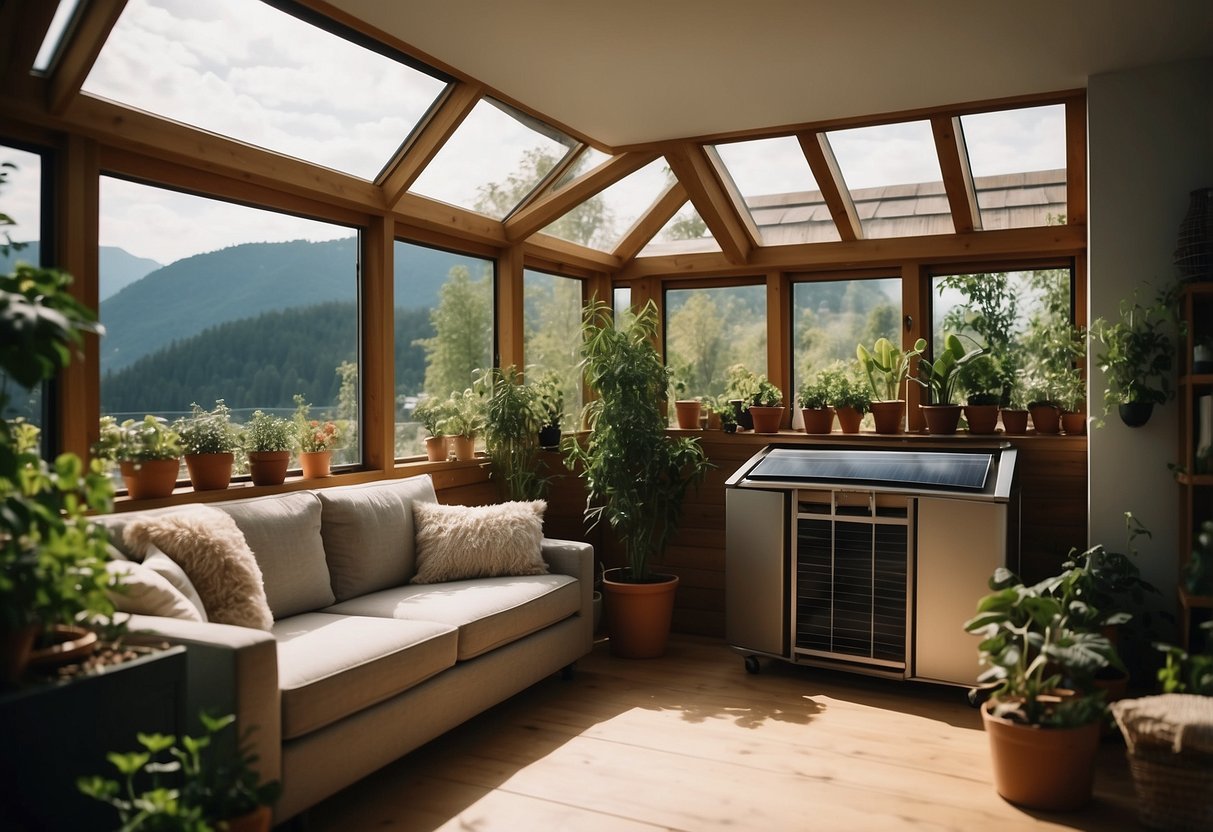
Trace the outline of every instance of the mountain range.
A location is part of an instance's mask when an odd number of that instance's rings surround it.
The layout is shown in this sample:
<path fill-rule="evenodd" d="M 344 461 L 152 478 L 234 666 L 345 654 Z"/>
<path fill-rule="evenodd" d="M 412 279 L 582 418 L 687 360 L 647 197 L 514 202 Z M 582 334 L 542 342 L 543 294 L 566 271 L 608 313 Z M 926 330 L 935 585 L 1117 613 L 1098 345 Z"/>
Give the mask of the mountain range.
<path fill-rule="evenodd" d="M 161 268 L 163 265 L 154 260 L 133 255 L 121 248 L 112 246 L 101 246 L 99 250 L 99 300 L 104 301 L 132 283 Z M 17 261 L 39 263 L 40 245 L 37 240 L 23 244 L 21 250 L 12 250 L 6 255 L 0 252 L 0 273 L 6 274 L 11 271 Z"/>

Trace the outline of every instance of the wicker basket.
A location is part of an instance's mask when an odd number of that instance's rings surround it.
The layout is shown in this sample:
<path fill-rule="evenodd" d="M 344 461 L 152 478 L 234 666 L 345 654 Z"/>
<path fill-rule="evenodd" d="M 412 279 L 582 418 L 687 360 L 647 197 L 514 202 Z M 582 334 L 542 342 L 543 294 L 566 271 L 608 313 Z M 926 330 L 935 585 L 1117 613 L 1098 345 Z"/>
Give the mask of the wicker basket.
<path fill-rule="evenodd" d="M 1112 710 L 1128 745 L 1128 758 L 1138 800 L 1139 819 L 1147 826 L 1157 829 L 1205 832 L 1213 829 L 1213 698 L 1178 693 L 1113 702 Z"/>

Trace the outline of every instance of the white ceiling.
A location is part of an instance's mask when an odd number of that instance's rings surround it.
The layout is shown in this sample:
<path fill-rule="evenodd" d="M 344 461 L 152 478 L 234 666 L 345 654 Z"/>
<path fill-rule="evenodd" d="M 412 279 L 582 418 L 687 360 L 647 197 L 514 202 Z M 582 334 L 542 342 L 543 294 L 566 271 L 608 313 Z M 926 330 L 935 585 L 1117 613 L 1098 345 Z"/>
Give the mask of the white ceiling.
<path fill-rule="evenodd" d="M 328 0 L 332 4 L 546 116 L 611 147 L 675 138 L 693 137 L 1086 87 L 1087 76 L 1118 69 L 1213 55 L 1213 0 L 716 0 Z"/>

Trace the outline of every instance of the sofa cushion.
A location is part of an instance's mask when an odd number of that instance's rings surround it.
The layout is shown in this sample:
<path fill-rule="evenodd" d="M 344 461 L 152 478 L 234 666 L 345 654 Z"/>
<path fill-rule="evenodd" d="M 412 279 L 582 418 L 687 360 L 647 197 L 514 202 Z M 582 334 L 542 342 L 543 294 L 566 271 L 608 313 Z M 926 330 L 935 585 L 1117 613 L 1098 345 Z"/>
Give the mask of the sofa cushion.
<path fill-rule="evenodd" d="M 436 622 L 307 613 L 276 622 L 271 630 L 277 641 L 279 683 L 282 700 L 282 738 L 296 738 L 399 694 L 456 663 L 456 628 Z"/>
<path fill-rule="evenodd" d="M 107 589 L 107 593 L 117 612 L 167 617 L 199 622 L 204 620 L 198 608 L 166 579 L 145 565 L 124 559 L 106 562 L 107 572 L 118 581 L 119 586 Z"/>
<path fill-rule="evenodd" d="M 549 574 L 545 575 L 475 579 L 432 585 L 411 585 L 382 591 L 340 603 L 324 611 L 330 613 L 381 617 L 412 621 L 433 621 L 459 628 L 458 659 L 470 659 L 562 620 L 579 611 L 580 589 L 577 580 L 569 576 Z"/>
<path fill-rule="evenodd" d="M 195 608 L 200 616 L 200 621 L 207 622 L 208 618 L 204 604 L 197 590 L 183 568 L 163 552 L 154 546 L 149 546 L 142 564 L 167 582 Z"/>
<path fill-rule="evenodd" d="M 549 570 L 541 554 L 545 501 L 538 500 L 479 506 L 442 505 L 417 502 L 413 505 L 417 570 L 412 580 L 416 585 L 484 577 L 545 574 Z"/>
<path fill-rule="evenodd" d="M 402 585 L 412 577 L 415 571 L 414 526 L 412 506 L 415 501 L 438 502 L 429 475 L 392 481 L 325 489 L 317 492 L 323 509 L 321 532 L 334 594 L 338 602 L 383 589 Z"/>
<path fill-rule="evenodd" d="M 321 503 L 313 492 L 302 491 L 293 493 L 213 504 L 233 518 L 242 532 L 262 571 L 268 603 L 275 620 L 324 607 L 334 602 L 321 534 Z"/>

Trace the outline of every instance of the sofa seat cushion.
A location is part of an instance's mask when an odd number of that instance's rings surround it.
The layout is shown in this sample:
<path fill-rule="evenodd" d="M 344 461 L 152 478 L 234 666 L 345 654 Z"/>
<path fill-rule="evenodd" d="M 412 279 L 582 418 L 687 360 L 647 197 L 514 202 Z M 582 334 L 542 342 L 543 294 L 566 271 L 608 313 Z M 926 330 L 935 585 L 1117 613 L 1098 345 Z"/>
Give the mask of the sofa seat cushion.
<path fill-rule="evenodd" d="M 458 628 L 458 659 L 468 660 L 556 623 L 578 612 L 580 603 L 580 588 L 576 579 L 566 575 L 543 575 L 485 578 L 436 584 L 403 586 L 374 593 L 329 607 L 324 612 L 398 619 L 409 621 L 433 621 Z"/>
<path fill-rule="evenodd" d="M 387 699 L 456 664 L 457 629 L 439 622 L 306 613 L 276 622 L 271 630 L 277 642 L 279 683 L 282 700 L 282 735 L 284 739 L 299 737 Z"/>

